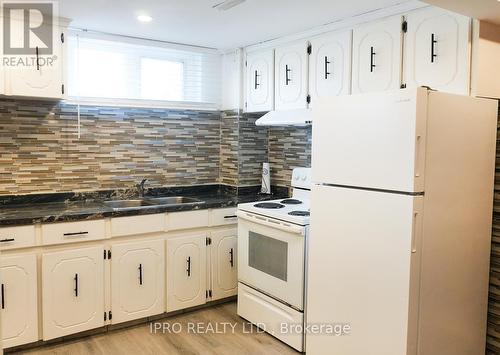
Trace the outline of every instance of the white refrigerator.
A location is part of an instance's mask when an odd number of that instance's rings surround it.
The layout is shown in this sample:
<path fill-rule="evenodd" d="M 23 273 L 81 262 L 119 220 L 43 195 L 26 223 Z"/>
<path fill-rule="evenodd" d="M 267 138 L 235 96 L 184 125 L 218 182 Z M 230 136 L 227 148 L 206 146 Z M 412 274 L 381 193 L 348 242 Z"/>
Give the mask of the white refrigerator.
<path fill-rule="evenodd" d="M 312 163 L 313 185 L 311 204 L 311 233 L 308 246 L 306 321 L 306 351 L 308 355 L 473 355 L 484 354 L 486 336 L 486 321 L 498 104 L 492 100 L 441 93 L 422 88 L 382 93 L 334 97 L 319 103 L 314 107 Z M 318 328 L 326 323 L 344 331 L 332 334 Z"/>

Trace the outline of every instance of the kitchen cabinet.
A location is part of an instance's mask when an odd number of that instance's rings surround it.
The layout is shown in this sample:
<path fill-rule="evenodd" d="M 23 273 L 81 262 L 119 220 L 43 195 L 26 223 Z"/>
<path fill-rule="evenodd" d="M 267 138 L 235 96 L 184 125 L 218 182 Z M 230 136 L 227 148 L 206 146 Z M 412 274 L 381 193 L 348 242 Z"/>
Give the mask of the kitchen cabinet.
<path fill-rule="evenodd" d="M 23 255 L 2 256 L 0 264 L 1 278 L 1 301 L 2 332 L 3 346 L 7 348 L 38 341 L 37 284 L 37 263 L 35 254 L 21 254 Z"/>
<path fill-rule="evenodd" d="M 168 239 L 166 244 L 167 252 L 167 298 L 166 307 L 168 312 L 203 304 L 206 302 L 207 281 L 206 260 L 206 251 L 207 235 L 204 231 L 180 236 L 176 236 Z"/>
<path fill-rule="evenodd" d="M 233 228 L 211 232 L 210 250 L 211 268 L 211 280 L 212 300 L 220 299 L 236 295 L 238 286 L 237 281 L 237 230 Z"/>
<path fill-rule="evenodd" d="M 274 109 L 274 50 L 267 50 L 263 51 L 253 52 L 247 54 L 246 63 L 246 81 L 247 85 L 246 112 L 257 112 L 270 111 Z"/>
<path fill-rule="evenodd" d="M 428 86 L 436 90 L 459 94 L 468 95 L 469 91 L 469 50 L 470 18 L 435 7 L 429 7 L 411 12 L 407 15 L 407 32 L 405 38 L 404 77 L 403 82 L 409 87 Z"/>
<path fill-rule="evenodd" d="M 112 323 L 118 323 L 162 313 L 164 309 L 164 243 L 163 239 L 159 239 L 116 244 L 112 246 L 111 271 L 111 295 Z"/>
<path fill-rule="evenodd" d="M 43 339 L 47 340 L 99 327 L 104 325 L 104 263 L 103 254 L 104 250 L 102 246 L 97 246 L 88 248 L 72 249 L 42 254 L 42 294 L 43 316 Z"/>
<path fill-rule="evenodd" d="M 311 98 L 311 106 L 313 106 L 316 100 L 324 97 L 342 95 L 350 93 L 351 79 L 351 61 L 352 31 L 345 31 L 343 32 L 336 32 L 317 37 L 311 40 L 310 72 L 309 81 L 309 91 Z"/>
<path fill-rule="evenodd" d="M 14 65 L 4 66 L 5 83 L 4 88 L 4 94 L 11 96 L 22 96 L 38 98 L 61 99 L 64 93 L 63 72 L 64 68 L 63 61 L 64 28 L 57 26 L 53 26 L 52 23 L 44 23 L 42 26 L 52 27 L 46 31 L 52 31 L 52 49 L 51 53 L 44 53 L 45 47 L 42 41 L 40 47 L 30 48 L 31 54 L 20 56 L 12 56 L 16 60 Z M 25 64 L 19 64 L 17 58 L 24 58 Z M 22 22 L 19 26 L 23 26 Z M 12 19 L 13 22 L 17 21 Z"/>
<path fill-rule="evenodd" d="M 401 77 L 402 17 L 398 15 L 390 17 L 354 28 L 353 32 L 352 89 L 353 94 L 390 90 L 399 88 L 401 84 Z"/>
<path fill-rule="evenodd" d="M 309 64 L 308 41 L 299 41 L 292 44 L 282 47 L 276 49 L 275 56 L 275 110 L 294 109 L 308 108 L 308 68 Z"/>

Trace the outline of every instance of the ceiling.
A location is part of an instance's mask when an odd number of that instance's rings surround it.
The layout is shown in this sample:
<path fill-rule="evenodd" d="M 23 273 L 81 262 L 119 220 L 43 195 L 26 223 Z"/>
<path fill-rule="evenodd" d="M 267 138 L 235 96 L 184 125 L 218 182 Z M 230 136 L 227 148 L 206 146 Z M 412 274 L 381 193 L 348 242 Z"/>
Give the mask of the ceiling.
<path fill-rule="evenodd" d="M 423 0 L 427 3 L 437 6 L 478 19 L 493 23 L 500 24 L 500 2 L 497 0 Z"/>
<path fill-rule="evenodd" d="M 60 16 L 72 19 L 71 27 L 124 35 L 223 49 L 229 49 L 253 44 L 302 31 L 347 17 L 406 2 L 405 0 L 249 0 L 227 11 L 220 11 L 211 7 L 223 0 L 59 0 Z M 149 23 L 139 23 L 136 18 L 139 14 L 147 14 L 153 17 L 153 21 Z"/>

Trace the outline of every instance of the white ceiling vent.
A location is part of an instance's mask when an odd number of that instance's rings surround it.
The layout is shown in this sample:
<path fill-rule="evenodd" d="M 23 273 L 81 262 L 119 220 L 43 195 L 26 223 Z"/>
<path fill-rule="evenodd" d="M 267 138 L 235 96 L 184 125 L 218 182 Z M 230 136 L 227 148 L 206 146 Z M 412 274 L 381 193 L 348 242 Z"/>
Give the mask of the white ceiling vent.
<path fill-rule="evenodd" d="M 212 6 L 214 9 L 218 9 L 220 11 L 226 11 L 236 6 L 237 6 L 246 1 L 247 0 L 227 0 Z"/>

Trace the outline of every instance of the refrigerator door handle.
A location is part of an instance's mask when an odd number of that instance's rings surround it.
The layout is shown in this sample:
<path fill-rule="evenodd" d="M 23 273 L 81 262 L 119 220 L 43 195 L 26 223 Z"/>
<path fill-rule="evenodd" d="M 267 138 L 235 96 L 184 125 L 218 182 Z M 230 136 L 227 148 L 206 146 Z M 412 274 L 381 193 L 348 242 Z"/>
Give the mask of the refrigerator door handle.
<path fill-rule="evenodd" d="M 412 254 L 417 252 L 416 242 L 417 224 L 419 212 L 414 212 L 413 221 L 412 231 L 411 242 L 411 252 Z"/>
<path fill-rule="evenodd" d="M 421 140 L 421 136 L 419 135 L 417 135 L 416 140 L 416 145 L 415 164 L 415 177 L 420 177 L 420 171 L 419 173 L 420 167 L 420 152 Z"/>

